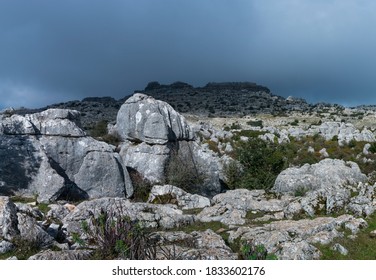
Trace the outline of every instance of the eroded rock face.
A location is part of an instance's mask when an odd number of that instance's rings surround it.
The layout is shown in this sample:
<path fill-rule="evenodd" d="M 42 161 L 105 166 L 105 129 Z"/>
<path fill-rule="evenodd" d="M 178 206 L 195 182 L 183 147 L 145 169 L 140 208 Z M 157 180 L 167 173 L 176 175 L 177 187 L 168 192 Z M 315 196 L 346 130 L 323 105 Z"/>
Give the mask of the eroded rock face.
<path fill-rule="evenodd" d="M 159 240 L 159 244 L 165 247 L 164 251 L 157 252 L 157 258 L 162 260 L 171 257 L 175 259 L 190 260 L 234 260 L 238 258 L 237 254 L 233 252 L 225 243 L 223 239 L 218 235 L 209 229 L 203 232 L 195 231 L 191 233 L 180 232 L 159 232 L 155 233 Z"/>
<path fill-rule="evenodd" d="M 107 211 L 107 212 L 117 216 L 126 216 L 135 221 L 139 221 L 144 227 L 158 228 L 156 227 L 165 228 L 172 228 L 192 223 L 196 220 L 193 215 L 184 215 L 183 212 L 172 205 L 157 205 L 145 203 L 133 203 L 126 199 L 116 198 L 101 198 L 83 202 L 77 206 L 74 210 L 63 219 L 64 227 L 69 232 L 79 232 L 82 230 L 81 226 L 83 221 L 89 221 L 93 217 L 98 217 L 101 210 Z"/>
<path fill-rule="evenodd" d="M 165 204 L 167 203 L 172 204 L 176 204 L 179 208 L 184 209 L 193 209 L 202 208 L 210 206 L 210 200 L 207 198 L 196 194 L 192 194 L 188 193 L 181 189 L 171 185 L 165 185 L 161 186 L 157 185 L 152 188 L 148 199 L 148 203 L 161 204 Z"/>
<path fill-rule="evenodd" d="M 132 196 L 133 188 L 128 174 L 118 154 L 114 153 L 114 147 L 87 136 L 79 126 L 79 112 L 70 110 L 50 109 L 44 112 L 23 116 L 14 115 L 7 117 L 3 117 L 0 121 L 0 155 L 2 159 L 0 163 L 0 194 L 10 195 L 37 196 L 39 202 L 46 202 L 53 201 L 64 195 L 67 199 L 78 199 L 95 198 L 104 196 L 117 197 Z"/>
<path fill-rule="evenodd" d="M 171 150 L 168 145 L 151 145 L 144 142 L 140 143 L 133 143 L 129 141 L 126 141 L 120 145 L 120 156 L 122 157 L 123 161 L 126 166 L 136 170 L 148 181 L 156 183 L 160 183 L 165 181 L 165 168 L 168 162 L 170 156 Z"/>
<path fill-rule="evenodd" d="M 88 250 L 73 250 L 53 251 L 49 249 L 44 251 L 43 251 L 28 258 L 30 259 L 27 260 L 85 260 L 89 259 L 92 255 L 94 251 Z"/>
<path fill-rule="evenodd" d="M 177 113 L 171 106 L 164 102 L 156 100 L 153 98 L 143 94 L 138 93 L 129 98 L 121 107 L 118 113 L 116 126 L 119 134 L 124 140 L 130 140 L 136 142 L 144 142 L 150 144 L 165 144 L 169 142 L 184 140 L 193 140 L 193 134 L 184 117 Z"/>
<path fill-rule="evenodd" d="M 198 143 L 194 142 L 194 134 L 183 116 L 178 113 L 168 104 L 143 94 L 135 94 L 125 102 L 119 111 L 115 128 L 124 141 L 120 147 L 120 153 L 123 163 L 126 167 L 134 169 L 152 184 L 160 184 L 171 183 L 180 187 L 176 181 L 170 180 L 171 176 L 180 177 L 189 176 L 197 178 L 197 183 L 192 185 L 193 192 L 203 195 L 209 196 L 213 196 L 221 191 L 223 187 L 220 178 L 220 164 L 218 158 L 207 149 L 203 149 Z M 169 166 L 179 165 L 188 172 L 185 174 L 175 174 L 169 173 Z"/>
<path fill-rule="evenodd" d="M 242 240 L 248 240 L 257 245 L 263 245 L 270 254 L 274 254 L 280 259 L 295 259 L 300 260 L 319 259 L 321 255 L 320 251 L 313 245 L 318 244 L 328 244 L 338 237 L 342 237 L 343 233 L 340 231 L 341 227 L 350 227 L 355 233 L 367 223 L 362 219 L 356 219 L 350 215 L 343 215 L 337 218 L 329 217 L 320 217 L 312 220 L 304 219 L 296 221 L 288 220 L 278 221 L 258 227 L 241 227 L 230 233 L 229 241 L 231 242 L 238 238 Z"/>
<path fill-rule="evenodd" d="M 15 236 L 19 234 L 18 225 L 17 210 L 16 205 L 8 198 L 10 197 L 0 196 L 0 238 L 4 238 L 10 240 Z"/>
<path fill-rule="evenodd" d="M 294 167 L 286 169 L 279 174 L 272 189 L 275 193 L 286 193 L 293 194 L 303 188 L 307 191 L 323 189 L 327 190 L 334 187 L 338 187 L 348 185 L 356 185 L 360 182 L 366 182 L 368 177 L 361 172 L 357 164 L 353 162 L 344 162 L 343 160 L 333 159 L 325 159 L 314 165 L 305 164 L 301 167 Z"/>

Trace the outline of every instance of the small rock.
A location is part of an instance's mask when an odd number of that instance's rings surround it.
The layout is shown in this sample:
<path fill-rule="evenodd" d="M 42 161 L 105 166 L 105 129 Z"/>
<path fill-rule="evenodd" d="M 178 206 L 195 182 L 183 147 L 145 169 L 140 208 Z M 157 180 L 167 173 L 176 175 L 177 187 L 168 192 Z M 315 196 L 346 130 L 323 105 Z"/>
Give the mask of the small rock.
<path fill-rule="evenodd" d="M 331 248 L 332 250 L 337 251 L 341 254 L 343 255 L 347 255 L 348 254 L 348 250 L 340 244 L 338 243 L 334 244 Z"/>
<path fill-rule="evenodd" d="M 12 250 L 14 246 L 13 245 L 12 243 L 4 240 L 0 242 L 0 254 L 3 254 L 8 252 Z"/>

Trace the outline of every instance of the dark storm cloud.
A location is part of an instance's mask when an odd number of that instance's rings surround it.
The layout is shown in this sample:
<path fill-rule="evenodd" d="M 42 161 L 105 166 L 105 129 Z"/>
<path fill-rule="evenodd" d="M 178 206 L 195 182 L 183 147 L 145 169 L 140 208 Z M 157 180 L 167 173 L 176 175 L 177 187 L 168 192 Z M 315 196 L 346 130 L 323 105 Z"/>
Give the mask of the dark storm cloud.
<path fill-rule="evenodd" d="M 36 107 L 59 101 L 79 99 L 89 96 L 112 96 L 120 98 L 144 87 L 148 81 L 155 80 L 166 83 L 182 80 L 199 87 L 210 81 L 253 81 L 270 87 L 275 94 L 306 97 L 310 101 L 327 101 L 345 104 L 376 103 L 375 95 L 376 35 L 374 30 L 376 6 L 373 1 L 327 0 L 304 1 L 290 0 L 160 0 L 85 0 L 54 1 L 50 0 L 5 0 L 0 2 L 0 106 L 19 106 Z"/>

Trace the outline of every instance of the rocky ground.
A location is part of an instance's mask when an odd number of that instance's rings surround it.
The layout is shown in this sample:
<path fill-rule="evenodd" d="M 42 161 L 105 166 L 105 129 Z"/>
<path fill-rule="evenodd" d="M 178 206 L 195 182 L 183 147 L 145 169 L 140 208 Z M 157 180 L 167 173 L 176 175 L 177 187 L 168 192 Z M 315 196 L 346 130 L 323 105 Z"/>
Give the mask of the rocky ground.
<path fill-rule="evenodd" d="M 281 110 L 270 112 L 259 107 L 263 114 L 230 114 L 226 117 L 205 117 L 201 112 L 182 115 L 167 103 L 141 93 L 124 100 L 117 110 L 116 121 L 108 126 L 104 134 L 93 138 L 81 127 L 80 112 L 69 109 L 50 109 L 30 114 L 20 114 L 12 110 L 4 110 L 0 117 L 0 258 L 37 259 L 100 259 L 105 258 L 172 259 L 308 259 L 357 257 L 362 250 L 368 253 L 358 258 L 375 258 L 376 202 L 375 178 L 376 154 L 375 114 L 370 107 L 348 109 L 340 106 L 324 104 L 309 105 L 302 100 L 273 97 L 266 88 L 251 83 L 209 84 L 202 88 L 194 88 L 182 82 L 168 86 L 150 83 L 144 92 L 158 97 L 162 91 L 180 90 L 185 99 L 192 94 L 210 96 L 209 92 L 216 91 L 231 93 L 240 91 L 246 99 L 251 95 L 262 95 L 262 100 L 274 100 Z M 257 148 L 249 150 L 250 142 L 269 152 L 262 154 L 260 164 L 268 163 L 264 168 L 271 179 L 266 181 L 253 171 L 255 156 L 260 156 Z M 87 102 L 117 103 L 94 99 Z M 353 249 L 351 241 L 359 247 Z"/>

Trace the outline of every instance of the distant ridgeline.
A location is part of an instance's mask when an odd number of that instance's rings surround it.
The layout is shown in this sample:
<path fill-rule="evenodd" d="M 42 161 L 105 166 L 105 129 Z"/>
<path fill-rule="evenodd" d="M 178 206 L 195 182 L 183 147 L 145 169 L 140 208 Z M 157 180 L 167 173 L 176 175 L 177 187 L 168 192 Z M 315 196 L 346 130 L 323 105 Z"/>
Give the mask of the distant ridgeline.
<path fill-rule="evenodd" d="M 157 82 L 150 82 L 143 91 L 138 91 L 154 97 L 154 98 L 165 101 L 181 113 L 189 113 L 201 115 L 217 117 L 226 116 L 241 116 L 251 114 L 264 113 L 277 114 L 282 112 L 294 110 L 297 111 L 308 110 L 310 106 L 304 99 L 292 98 L 285 98 L 271 94 L 268 88 L 255 83 L 247 82 L 209 83 L 203 87 L 194 87 L 186 83 L 178 82 L 168 85 L 162 85 Z"/>
<path fill-rule="evenodd" d="M 313 108 L 303 99 L 290 97 L 286 98 L 272 94 L 268 88 L 255 83 L 247 82 L 209 83 L 203 87 L 195 87 L 183 82 L 176 82 L 169 85 L 164 85 L 157 82 L 150 82 L 144 90 L 138 90 L 134 92 L 141 92 L 168 103 L 178 112 L 212 117 L 241 116 L 261 113 L 272 114 L 276 114 L 287 113 L 291 111 L 307 111 Z M 34 113 L 51 108 L 60 108 L 77 110 L 81 112 L 81 119 L 82 127 L 87 130 L 91 129 L 101 121 L 108 122 L 114 122 L 118 111 L 121 106 L 129 96 L 127 96 L 119 100 L 109 97 L 90 97 L 86 98 L 81 101 L 76 100 L 63 103 L 55 104 L 36 110 L 23 109 L 17 110 L 18 114 Z"/>

